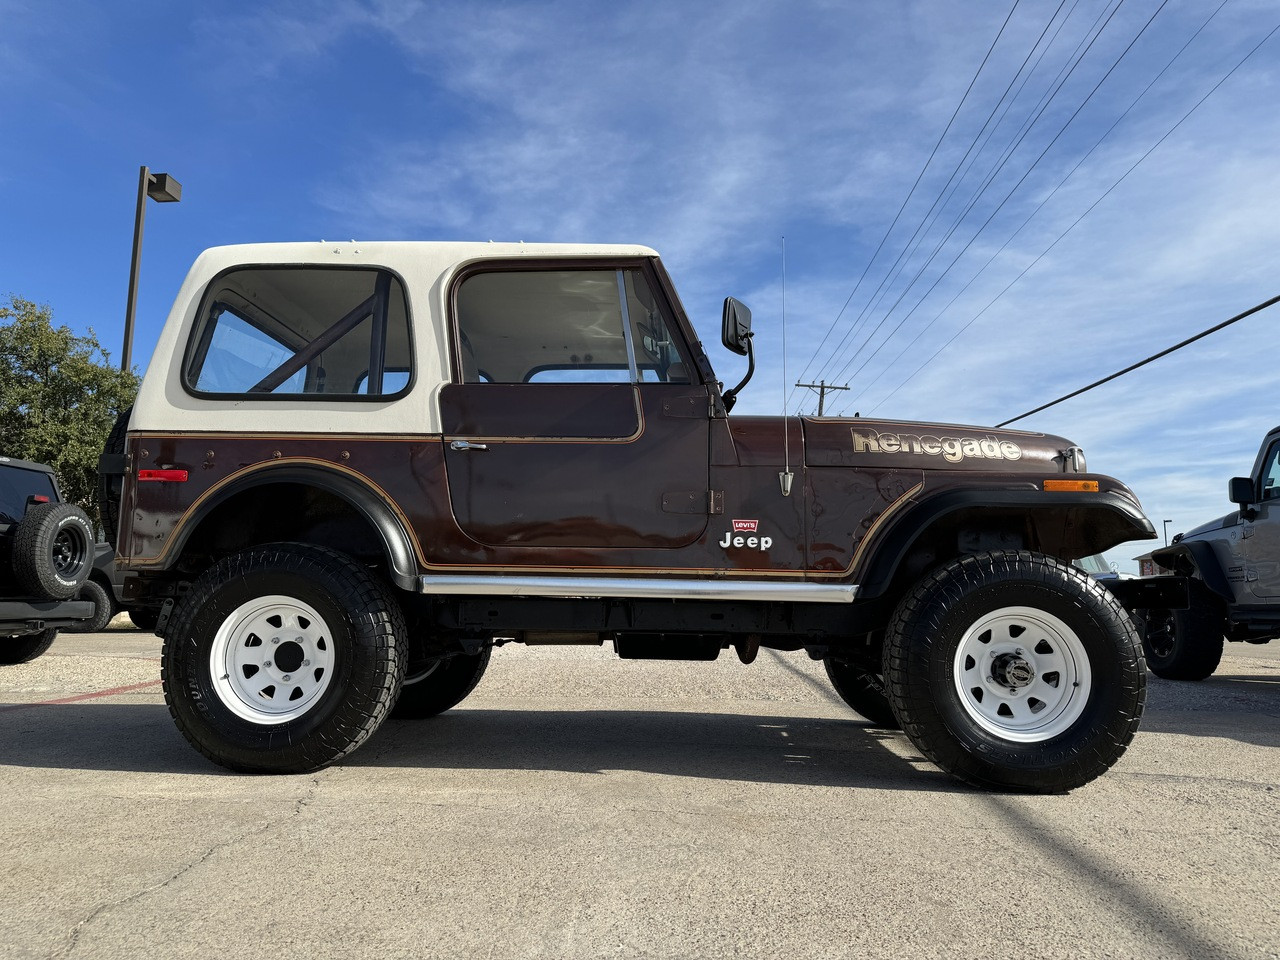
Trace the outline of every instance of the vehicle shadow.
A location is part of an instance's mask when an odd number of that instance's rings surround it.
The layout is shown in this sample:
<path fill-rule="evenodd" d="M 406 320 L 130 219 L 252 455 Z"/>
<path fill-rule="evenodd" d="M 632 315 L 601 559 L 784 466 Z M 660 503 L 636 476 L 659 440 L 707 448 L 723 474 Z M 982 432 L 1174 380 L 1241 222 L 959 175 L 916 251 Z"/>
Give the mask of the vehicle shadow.
<path fill-rule="evenodd" d="M 849 719 L 668 711 L 604 710 L 575 711 L 469 708 L 465 706 L 428 720 L 388 720 L 372 740 L 343 762 L 346 767 L 444 768 L 594 773 L 623 770 L 664 775 L 782 784 L 948 792 L 968 790 L 921 759 L 901 734 L 873 728 L 851 714 Z M 37 768 L 205 775 L 226 773 L 200 756 L 179 734 L 163 704 L 74 704 L 34 705 L 0 712 L 0 764 Z"/>

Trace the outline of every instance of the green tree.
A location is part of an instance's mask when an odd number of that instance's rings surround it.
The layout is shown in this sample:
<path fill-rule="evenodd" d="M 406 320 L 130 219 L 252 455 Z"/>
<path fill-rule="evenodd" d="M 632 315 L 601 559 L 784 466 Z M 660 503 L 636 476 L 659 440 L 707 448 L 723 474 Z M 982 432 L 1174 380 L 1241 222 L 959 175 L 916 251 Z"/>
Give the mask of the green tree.
<path fill-rule="evenodd" d="M 99 516 L 97 500 L 97 461 L 105 440 L 119 412 L 134 402 L 140 380 L 135 374 L 114 368 L 93 331 L 79 336 L 66 326 L 54 327 L 51 308 L 11 295 L 7 302 L 0 302 L 0 455 L 52 464 L 66 500 L 80 504 L 96 521 Z"/>

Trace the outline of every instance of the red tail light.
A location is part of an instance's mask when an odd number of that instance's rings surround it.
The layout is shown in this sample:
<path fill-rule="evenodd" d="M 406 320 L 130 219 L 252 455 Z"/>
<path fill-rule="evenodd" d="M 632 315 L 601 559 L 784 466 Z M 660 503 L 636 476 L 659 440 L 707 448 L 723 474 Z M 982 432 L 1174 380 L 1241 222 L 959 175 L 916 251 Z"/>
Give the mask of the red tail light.
<path fill-rule="evenodd" d="M 188 471 L 179 469 L 143 469 L 138 472 L 137 478 L 139 482 L 149 481 L 172 482 L 186 482 L 188 478 Z"/>

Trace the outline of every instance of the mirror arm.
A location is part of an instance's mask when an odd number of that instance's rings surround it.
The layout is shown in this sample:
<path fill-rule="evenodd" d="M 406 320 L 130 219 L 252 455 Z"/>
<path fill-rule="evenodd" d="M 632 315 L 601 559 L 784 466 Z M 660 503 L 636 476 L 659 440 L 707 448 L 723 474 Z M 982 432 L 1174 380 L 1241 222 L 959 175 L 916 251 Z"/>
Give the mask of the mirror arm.
<path fill-rule="evenodd" d="M 753 376 L 755 367 L 753 340 L 752 334 L 748 333 L 744 338 L 747 348 L 747 353 L 749 364 L 746 374 L 739 384 L 724 394 L 722 398 L 726 411 L 730 411 L 736 402 L 737 396 Z"/>

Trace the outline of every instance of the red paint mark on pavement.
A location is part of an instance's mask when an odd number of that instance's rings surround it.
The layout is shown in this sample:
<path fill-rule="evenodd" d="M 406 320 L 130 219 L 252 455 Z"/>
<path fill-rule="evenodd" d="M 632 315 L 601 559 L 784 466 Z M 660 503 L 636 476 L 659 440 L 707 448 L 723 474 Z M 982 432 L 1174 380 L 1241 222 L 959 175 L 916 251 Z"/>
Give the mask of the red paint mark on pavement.
<path fill-rule="evenodd" d="M 105 690 L 76 695 L 64 698 L 29 703 L 0 705 L 0 712 L 4 712 L 42 706 L 67 704 L 82 701 L 112 696 L 160 685 L 162 681 L 155 680 L 143 683 L 118 687 Z"/>

